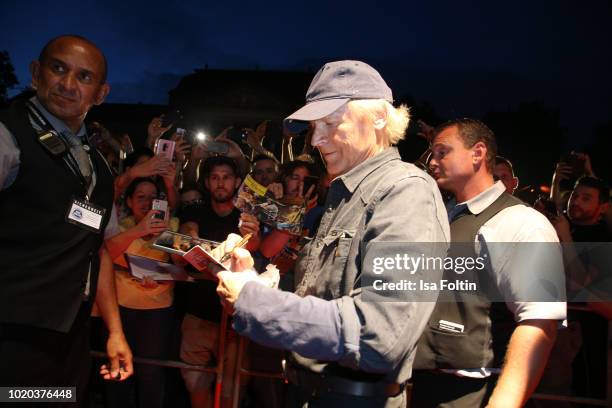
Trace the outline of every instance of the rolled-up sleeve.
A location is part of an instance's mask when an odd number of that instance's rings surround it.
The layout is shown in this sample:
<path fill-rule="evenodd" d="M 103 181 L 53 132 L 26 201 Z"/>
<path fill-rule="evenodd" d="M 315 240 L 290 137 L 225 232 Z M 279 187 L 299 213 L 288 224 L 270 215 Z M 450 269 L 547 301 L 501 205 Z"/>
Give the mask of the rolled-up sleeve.
<path fill-rule="evenodd" d="M 517 205 L 505 209 L 481 228 L 476 238 L 476 250 L 490 260 L 489 272 L 508 308 L 514 315 L 516 322 L 538 319 L 555 320 L 563 321 L 566 317 L 566 286 L 562 251 L 556 232 L 551 224 L 543 215 L 531 208 L 521 205 Z"/>

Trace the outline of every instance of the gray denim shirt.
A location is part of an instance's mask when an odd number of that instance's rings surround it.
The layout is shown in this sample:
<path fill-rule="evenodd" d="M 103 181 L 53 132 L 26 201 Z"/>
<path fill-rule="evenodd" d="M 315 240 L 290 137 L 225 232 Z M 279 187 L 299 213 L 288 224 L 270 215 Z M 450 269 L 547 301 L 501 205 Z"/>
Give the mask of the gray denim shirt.
<path fill-rule="evenodd" d="M 370 373 L 382 373 L 386 382 L 403 382 L 409 378 L 416 345 L 434 307 L 434 302 L 374 302 L 362 300 L 361 275 L 361 260 L 375 242 L 440 242 L 445 250 L 450 239 L 450 234 L 446 210 L 436 183 L 430 176 L 411 164 L 402 162 L 396 148 L 391 147 L 355 167 L 332 182 L 327 197 L 324 214 L 315 237 L 303 248 L 296 266 L 296 295 L 272 290 L 255 283 L 245 285 L 236 304 L 234 327 L 241 333 L 267 345 L 285 348 L 292 351 L 292 363 L 315 372 L 341 373 L 347 369 Z"/>

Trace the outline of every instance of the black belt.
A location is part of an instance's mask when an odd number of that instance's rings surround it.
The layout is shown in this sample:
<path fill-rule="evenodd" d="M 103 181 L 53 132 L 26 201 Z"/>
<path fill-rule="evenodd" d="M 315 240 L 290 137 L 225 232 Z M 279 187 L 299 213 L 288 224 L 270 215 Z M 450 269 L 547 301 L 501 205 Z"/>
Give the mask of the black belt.
<path fill-rule="evenodd" d="M 289 382 L 299 387 L 301 390 L 314 396 L 326 393 L 336 393 L 354 396 L 365 397 L 374 397 L 378 396 L 389 397 L 395 396 L 403 392 L 406 384 L 376 382 L 372 383 L 368 382 L 353 381 L 345 378 L 310 372 L 305 370 L 297 369 L 287 366 L 284 371 L 285 377 Z"/>

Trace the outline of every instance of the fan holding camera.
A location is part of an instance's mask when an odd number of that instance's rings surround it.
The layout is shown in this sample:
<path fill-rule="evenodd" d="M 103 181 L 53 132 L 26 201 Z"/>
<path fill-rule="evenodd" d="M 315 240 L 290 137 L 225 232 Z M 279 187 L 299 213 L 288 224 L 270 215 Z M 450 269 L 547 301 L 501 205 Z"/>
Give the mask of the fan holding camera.
<path fill-rule="evenodd" d="M 224 156 L 234 160 L 238 167 L 238 171 L 240 175 L 244 175 L 248 173 L 250 165 L 241 148 L 237 142 L 236 131 L 243 132 L 232 127 L 226 127 L 216 138 L 211 138 L 202 132 L 187 132 L 192 136 L 193 144 L 190 157 L 183 171 L 183 183 L 196 183 L 198 180 L 198 174 L 203 172 L 198 170 L 207 158 L 215 156 Z"/>
<path fill-rule="evenodd" d="M 128 186 L 135 180 L 139 178 L 154 178 L 159 187 L 163 186 L 165 196 L 171 209 L 177 208 L 178 204 L 178 193 L 175 182 L 176 178 L 177 167 L 175 163 L 166 156 L 166 151 L 160 154 L 156 154 L 151 150 L 145 147 L 137 149 L 125 158 L 124 163 L 125 171 L 115 179 L 114 185 L 115 189 L 115 203 L 120 202 L 122 197 Z"/>
<path fill-rule="evenodd" d="M 585 175 L 595 177 L 595 174 L 592 169 L 590 158 L 588 154 L 572 151 L 565 156 L 557 163 L 555 171 L 553 175 L 550 197 L 556 204 L 558 212 L 562 212 L 569 197 L 569 193 L 573 188 L 575 183 L 581 176 Z"/>
<path fill-rule="evenodd" d="M 158 177 L 164 188 L 169 207 L 174 210 L 178 207 L 177 174 L 177 169 L 181 169 L 189 153 L 190 146 L 178 129 L 170 138 L 163 138 L 165 132 L 171 128 L 176 120 L 170 115 L 163 115 L 152 119 L 148 126 L 147 147 L 138 148 L 128 155 L 123 162 L 124 172 L 115 179 L 115 201 L 118 202 L 129 184 L 141 177 Z"/>
<path fill-rule="evenodd" d="M 170 262 L 169 255 L 152 247 L 156 237 L 166 230 L 177 231 L 179 226 L 179 219 L 170 216 L 167 201 L 159 199 L 161 192 L 153 179 L 144 177 L 133 180 L 126 190 L 126 204 L 129 211 L 127 216 L 119 220 L 119 233 L 106 239 L 105 243 L 114 264 L 116 288 L 121 318 L 126 335 L 134 353 L 140 357 L 160 359 L 168 358 L 175 323 L 174 294 L 174 283 L 170 281 L 156 281 L 149 278 L 138 279 L 130 274 L 125 254 L 135 255 L 164 262 Z M 126 401 L 135 399 L 141 407 L 161 407 L 164 400 L 165 368 L 152 365 L 137 364 L 137 373 L 130 383 L 118 385 L 114 383 L 107 386 L 107 403 L 109 407 L 123 407 Z"/>

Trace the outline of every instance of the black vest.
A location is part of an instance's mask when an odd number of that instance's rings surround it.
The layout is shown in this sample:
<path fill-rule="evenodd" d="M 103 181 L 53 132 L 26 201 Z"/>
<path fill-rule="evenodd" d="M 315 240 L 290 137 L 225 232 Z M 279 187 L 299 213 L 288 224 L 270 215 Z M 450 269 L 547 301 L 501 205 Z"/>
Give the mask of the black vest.
<path fill-rule="evenodd" d="M 418 344 L 416 357 L 413 367 L 417 369 L 434 369 L 438 368 L 455 369 L 494 368 L 501 367 L 509 339 L 515 327 L 514 318 L 503 303 L 492 302 L 481 291 L 477 296 L 470 292 L 455 291 L 444 294 L 453 298 L 439 299 L 423 334 Z M 480 214 L 464 214 L 451 222 L 451 245 L 448 256 L 452 257 L 465 256 L 476 257 L 473 243 L 479 229 L 490 219 L 505 208 L 525 203 L 505 192 Z M 479 289 L 484 289 L 489 295 L 498 290 L 486 269 L 470 276 L 470 281 L 476 281 Z M 440 320 L 461 324 L 465 327 L 463 333 L 455 333 L 440 328 Z M 453 270 L 445 270 L 443 278 L 454 282 L 458 276 Z M 452 245 L 455 243 L 463 243 L 463 245 Z"/>
<path fill-rule="evenodd" d="M 0 112 L 0 120 L 14 136 L 20 151 L 20 164 L 17 177 L 13 184 L 0 192 L 0 323 L 11 323 L 68 332 L 83 302 L 83 296 L 90 264 L 91 268 L 89 300 L 86 307 L 90 307 L 95 297 L 99 267 L 98 251 L 103 241 L 103 234 L 90 232 L 67 222 L 66 217 L 73 196 L 83 199 L 85 192 L 77 176 L 73 173 L 62 158 L 53 157 L 37 142 L 37 132 L 31 127 L 24 101 L 16 101 L 8 110 Z M 107 209 L 101 228 L 103 232 L 112 210 L 113 190 L 112 176 L 103 158 L 95 149 L 91 149 L 91 156 L 97 180 L 90 201 Z"/>

